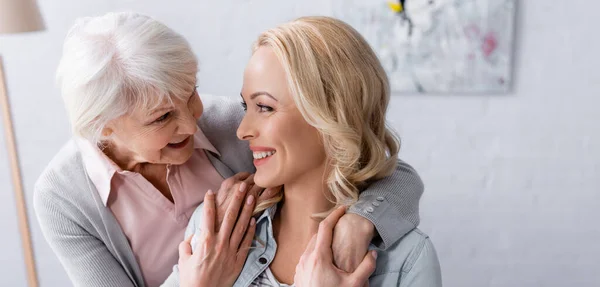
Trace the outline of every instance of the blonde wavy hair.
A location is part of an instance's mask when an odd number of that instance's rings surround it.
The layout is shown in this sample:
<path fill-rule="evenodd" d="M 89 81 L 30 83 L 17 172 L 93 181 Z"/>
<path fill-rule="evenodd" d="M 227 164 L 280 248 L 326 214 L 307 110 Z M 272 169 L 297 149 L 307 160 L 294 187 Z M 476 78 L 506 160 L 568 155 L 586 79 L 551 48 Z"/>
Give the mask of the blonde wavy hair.
<path fill-rule="evenodd" d="M 254 53 L 259 47 L 268 46 L 273 50 L 284 67 L 291 93 L 297 107 L 307 122 L 318 130 L 321 135 L 330 168 L 325 177 L 330 194 L 326 194 L 327 198 L 337 205 L 351 205 L 357 201 L 361 190 L 372 181 L 390 175 L 396 167 L 400 143 L 399 139 L 386 124 L 385 117 L 390 97 L 390 92 L 388 78 L 375 53 L 363 37 L 348 24 L 331 17 L 314 16 L 300 18 L 264 32 L 259 36 L 253 47 Z M 256 208 L 257 212 L 265 209 L 281 200 L 282 194 L 278 198 L 259 204 Z"/>

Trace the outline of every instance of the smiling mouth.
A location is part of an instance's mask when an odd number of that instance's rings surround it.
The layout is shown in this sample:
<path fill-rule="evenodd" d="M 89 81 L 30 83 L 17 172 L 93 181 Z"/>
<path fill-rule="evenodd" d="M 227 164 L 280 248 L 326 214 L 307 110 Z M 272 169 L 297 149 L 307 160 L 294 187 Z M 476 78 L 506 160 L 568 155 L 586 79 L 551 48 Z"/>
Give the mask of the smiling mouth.
<path fill-rule="evenodd" d="M 271 156 L 277 152 L 275 151 L 269 151 L 267 152 L 253 152 L 253 158 L 256 160 L 258 160 L 270 157 Z"/>
<path fill-rule="evenodd" d="M 180 142 L 176 143 L 169 143 L 167 146 L 171 148 L 177 149 L 181 148 L 186 147 L 191 138 L 191 135 Z"/>
<path fill-rule="evenodd" d="M 254 158 L 253 162 L 255 166 L 256 167 L 257 167 L 265 163 L 275 154 L 276 154 L 276 151 L 255 151 L 257 152 L 253 152 L 253 158 Z"/>

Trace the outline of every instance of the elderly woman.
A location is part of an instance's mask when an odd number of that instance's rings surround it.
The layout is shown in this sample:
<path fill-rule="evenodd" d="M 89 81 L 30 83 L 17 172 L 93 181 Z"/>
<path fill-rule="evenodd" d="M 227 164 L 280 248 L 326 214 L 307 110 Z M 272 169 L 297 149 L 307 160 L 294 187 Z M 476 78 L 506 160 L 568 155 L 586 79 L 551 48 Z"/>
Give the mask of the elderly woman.
<path fill-rule="evenodd" d="M 208 190 L 216 191 L 216 217 L 215 228 L 226 230 L 215 244 L 207 247 L 219 251 L 199 263 L 188 260 L 190 255 L 188 240 L 182 244 L 180 265 L 181 277 L 199 278 L 211 277 L 212 282 L 232 282 L 244 263 L 249 240 L 254 231 L 247 207 L 240 207 L 243 200 L 251 207 L 262 202 L 265 192 L 258 197 L 260 189 L 253 185 L 253 178 L 247 172 L 254 172 L 253 157 L 246 143 L 237 139 L 235 131 L 244 113 L 226 100 L 207 96 L 200 98 L 196 90 L 197 61 L 188 43 L 183 37 L 152 18 L 134 13 L 110 13 L 104 16 L 80 19 L 69 32 L 66 38 L 57 76 L 74 135 L 51 161 L 35 185 L 34 203 L 37 217 L 44 235 L 75 286 L 157 286 L 162 284 L 178 261 L 178 247 L 190 218 Z M 383 248 L 392 245 L 418 224 L 418 203 L 423 186 L 416 172 L 405 163 L 401 161 L 391 176 L 368 182 L 358 200 L 336 226 L 333 246 L 337 265 L 351 271 L 355 269 L 372 241 Z M 229 252 L 222 252 L 223 242 L 232 242 Z M 254 158 L 265 157 L 269 152 L 256 152 Z"/>

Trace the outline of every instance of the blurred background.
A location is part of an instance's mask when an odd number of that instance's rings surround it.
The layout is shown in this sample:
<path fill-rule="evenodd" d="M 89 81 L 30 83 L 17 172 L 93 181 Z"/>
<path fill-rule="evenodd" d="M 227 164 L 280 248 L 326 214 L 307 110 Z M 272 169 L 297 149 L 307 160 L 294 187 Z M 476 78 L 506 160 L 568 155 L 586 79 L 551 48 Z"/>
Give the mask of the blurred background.
<path fill-rule="evenodd" d="M 437 249 L 442 266 L 445 286 L 600 286 L 600 161 L 600 16 L 600 1 L 523 0 L 516 3 L 512 89 L 507 93 L 394 94 L 387 119 L 402 138 L 401 158 L 413 165 L 422 177 L 426 188 L 421 203 L 421 229 L 430 235 Z M 279 1 L 275 0 L 186 1 L 134 0 L 39 0 L 38 4 L 46 25 L 46 32 L 0 36 L 0 53 L 3 57 L 24 183 L 39 281 L 41 286 L 71 286 L 66 274 L 44 239 L 36 222 L 31 200 L 36 179 L 54 155 L 70 136 L 68 120 L 54 78 L 64 36 L 77 17 L 96 16 L 111 11 L 131 10 L 149 14 L 185 36 L 190 42 L 200 61 L 199 86 L 201 92 L 237 98 L 240 92 L 243 69 L 250 55 L 250 45 L 261 31 L 299 16 L 336 14 L 334 0 Z M 0 138 L 0 286 L 26 286 L 27 282 L 4 138 Z"/>

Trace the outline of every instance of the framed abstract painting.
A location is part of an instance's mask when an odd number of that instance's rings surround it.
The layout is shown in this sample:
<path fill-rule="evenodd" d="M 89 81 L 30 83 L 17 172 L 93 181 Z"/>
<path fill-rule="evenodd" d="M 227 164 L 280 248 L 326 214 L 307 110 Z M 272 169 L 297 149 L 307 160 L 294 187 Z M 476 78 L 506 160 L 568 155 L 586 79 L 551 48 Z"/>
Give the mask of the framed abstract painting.
<path fill-rule="evenodd" d="M 375 50 L 389 76 L 392 91 L 412 93 L 501 93 L 509 91 L 511 84 L 512 56 L 516 0 L 333 0 L 334 15 L 350 24 L 361 33 Z"/>

